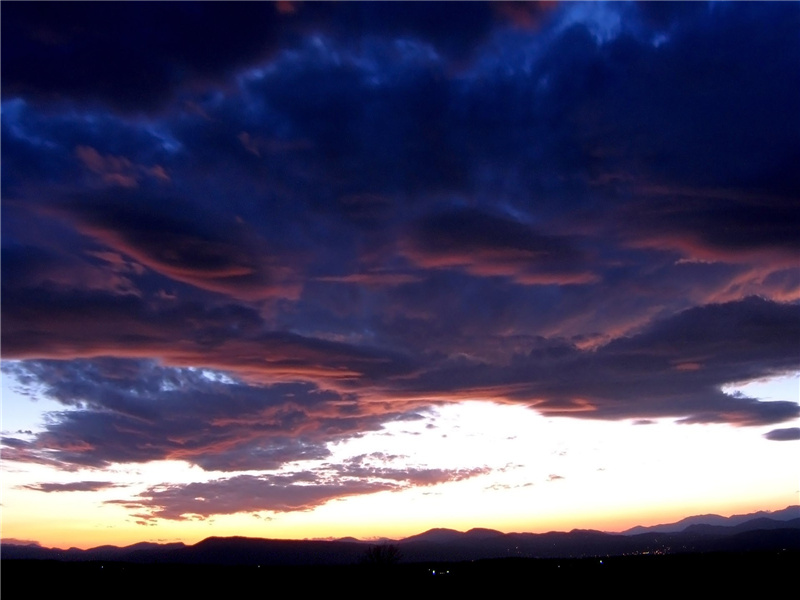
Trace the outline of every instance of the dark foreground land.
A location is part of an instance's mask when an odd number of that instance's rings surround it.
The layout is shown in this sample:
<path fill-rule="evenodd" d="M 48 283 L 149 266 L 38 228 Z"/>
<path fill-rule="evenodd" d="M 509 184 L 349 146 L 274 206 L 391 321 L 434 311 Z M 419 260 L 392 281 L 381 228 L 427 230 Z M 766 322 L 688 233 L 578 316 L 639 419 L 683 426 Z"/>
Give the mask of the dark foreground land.
<path fill-rule="evenodd" d="M 127 597 L 142 595 L 150 598 L 173 597 L 226 597 L 273 596 L 281 590 L 299 593 L 340 591 L 359 597 L 429 590 L 454 591 L 491 590 L 495 593 L 506 591 L 531 597 L 554 591 L 568 594 L 609 592 L 618 597 L 640 597 L 644 595 L 684 594 L 757 593 L 761 595 L 795 589 L 800 568 L 800 551 L 786 550 L 765 552 L 622 556 L 576 559 L 496 559 L 446 563 L 404 563 L 388 566 L 302 566 L 284 567 L 135 564 L 120 562 L 65 562 L 46 560 L 3 560 L 0 564 L 0 579 L 3 600 L 77 592 L 81 598 L 109 598 L 121 592 Z"/>

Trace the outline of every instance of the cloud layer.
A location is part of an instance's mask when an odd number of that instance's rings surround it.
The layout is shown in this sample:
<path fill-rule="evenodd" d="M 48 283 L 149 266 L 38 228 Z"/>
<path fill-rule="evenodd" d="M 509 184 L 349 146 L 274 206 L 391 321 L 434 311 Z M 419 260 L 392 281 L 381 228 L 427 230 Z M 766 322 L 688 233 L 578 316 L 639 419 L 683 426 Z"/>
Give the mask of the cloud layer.
<path fill-rule="evenodd" d="M 768 401 L 722 392 L 723 385 L 800 371 L 800 209 L 800 110 L 800 6 L 794 3 L 682 5 L 497 3 L 395 5 L 391 3 L 157 4 L 39 8 L 20 2 L 3 8 L 2 367 L 31 391 L 65 405 L 33 436 L 4 435 L 4 458 L 74 468 L 178 458 L 212 472 L 262 471 L 205 483 L 152 489 L 135 502 L 162 519 L 217 512 L 304 510 L 336 497 L 453 480 L 450 472 L 354 477 L 350 468 L 298 485 L 265 473 L 299 461 L 325 461 L 330 443 L 374 430 L 434 403 L 480 398 L 522 404 L 547 415 L 597 419 L 654 419 L 753 426 L 787 423 L 799 418 L 797 398 Z M 101 488 L 102 481 L 39 485 L 43 492 Z M 769 440 L 795 440 L 796 427 L 767 433 Z"/>

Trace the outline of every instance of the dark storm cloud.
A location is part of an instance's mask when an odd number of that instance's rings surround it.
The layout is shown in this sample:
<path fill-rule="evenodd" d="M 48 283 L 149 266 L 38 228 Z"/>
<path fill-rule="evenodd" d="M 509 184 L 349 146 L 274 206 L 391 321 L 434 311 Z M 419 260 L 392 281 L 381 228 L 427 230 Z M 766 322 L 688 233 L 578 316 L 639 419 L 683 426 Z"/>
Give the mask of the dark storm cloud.
<path fill-rule="evenodd" d="M 309 146 L 302 153 L 317 177 L 325 178 L 331 189 L 320 188 L 307 200 L 316 211 L 331 212 L 332 198 L 368 194 L 385 194 L 429 192 L 463 184 L 467 167 L 460 152 L 453 152 L 449 129 L 454 90 L 444 71 L 446 64 L 432 49 L 417 41 L 391 42 L 378 39 L 359 52 L 339 47 L 326 38 L 276 60 L 277 68 L 251 78 L 243 85 L 260 118 L 275 122 L 282 135 L 303 141 Z M 250 137 L 269 138 L 275 134 L 257 121 L 243 127 Z"/>
<path fill-rule="evenodd" d="M 548 415 L 600 419 L 674 418 L 687 423 L 726 423 L 749 426 L 786 422 L 800 416 L 796 400 L 766 401 L 721 391 L 726 384 L 775 376 L 800 368 L 796 340 L 800 338 L 800 309 L 751 297 L 740 302 L 695 308 L 657 322 L 637 335 L 619 338 L 599 348 L 583 350 L 565 341 L 539 339 L 528 352 L 493 362 L 432 356 L 424 371 L 395 378 L 378 366 L 377 371 L 359 376 L 295 360 L 281 367 L 228 366 L 227 373 L 248 373 L 254 383 L 222 379 L 212 371 L 162 367 L 149 361 L 100 359 L 77 361 L 25 361 L 5 366 L 24 385 L 39 385 L 40 393 L 76 409 L 52 414 L 45 430 L 28 443 L 10 437 L 3 442 L 17 450 L 16 459 L 100 467 L 111 463 L 174 459 L 185 460 L 209 470 L 274 469 L 289 461 L 327 458 L 326 444 L 373 429 L 429 402 L 474 397 L 520 402 Z M 318 383 L 254 385 L 266 377 L 315 379 Z M 300 356 L 309 349 L 290 344 L 284 350 L 288 356 Z M 332 351 L 319 354 L 330 363 Z"/>
<path fill-rule="evenodd" d="M 772 402 L 722 392 L 723 385 L 798 371 L 800 272 L 797 265 L 800 141 L 800 6 L 794 3 L 632 4 L 433 3 L 81 4 L 11 3 L 3 6 L 2 339 L 4 367 L 25 385 L 64 404 L 30 440 L 5 438 L 4 457 L 70 468 L 177 458 L 210 470 L 269 470 L 297 460 L 324 460 L 328 444 L 407 416 L 429 404 L 477 397 L 522 403 L 549 415 L 602 419 L 655 419 L 761 425 L 792 421 L 799 413 L 794 397 Z M 338 496 L 332 482 L 319 480 L 306 489 L 279 491 L 286 481 L 247 476 L 207 490 L 221 511 L 229 510 L 228 490 L 252 490 L 258 500 L 237 509 L 309 507 Z M 349 466 L 353 494 L 424 483 L 434 472 L 416 478 L 362 464 Z M 153 490 L 151 508 L 175 518 L 197 509 L 190 489 Z"/>
<path fill-rule="evenodd" d="M 175 301 L 168 297 L 148 302 L 137 294 L 119 293 L 115 290 L 65 290 L 48 280 L 40 287 L 24 287 L 16 289 L 4 282 L 4 303 L 3 352 L 9 358 L 100 356 L 110 355 L 137 356 L 160 356 L 171 352 L 188 357 L 194 348 L 199 353 L 210 347 L 219 347 L 233 332 L 254 331 L 257 336 L 263 322 L 258 313 L 249 307 L 227 304 L 217 306 L 188 302 Z M 18 266 L 4 263 L 3 276 L 12 275 Z"/>
<path fill-rule="evenodd" d="M 315 3 L 291 2 L 244 4 L 229 7 L 219 3 L 194 3 L 138 5 L 129 2 L 103 7 L 64 6 L 50 1 L 35 6 L 11 5 L 4 10 L 3 37 L 4 96 L 22 94 L 49 100 L 73 99 L 102 101 L 125 111 L 154 110 L 167 102 L 180 86 L 214 81 L 223 83 L 232 70 L 270 57 L 284 44 L 296 43 L 301 36 L 325 33 L 345 42 L 357 36 L 420 39 L 457 61 L 468 60 L 498 20 L 534 21 L 547 12 L 533 3 L 523 11 L 483 3 L 455 2 L 445 6 L 429 4 L 402 6 L 391 3 L 354 3 L 336 7 Z"/>
<path fill-rule="evenodd" d="M 275 48 L 277 28 L 281 16 L 273 3 L 244 4 L 228 7 L 215 3 L 148 4 L 126 3 L 105 6 L 65 5 L 54 1 L 33 5 L 10 5 L 3 10 L 3 65 L 4 95 L 26 94 L 35 98 L 56 99 L 101 100 L 127 111 L 150 110 L 164 103 L 171 95 L 177 85 L 197 79 L 222 77 L 227 69 L 251 61 Z"/>
<path fill-rule="evenodd" d="M 430 43 L 443 53 L 457 61 L 467 58 L 473 53 L 475 48 L 492 30 L 495 14 L 491 4 L 470 2 L 456 2 L 451 6 L 441 6 L 436 3 L 418 4 L 403 6 L 392 3 L 369 2 L 346 5 L 343 10 L 334 10 L 330 22 L 340 29 L 340 34 L 351 34 L 355 31 L 364 36 L 396 38 L 416 38 Z"/>
<path fill-rule="evenodd" d="M 570 50 L 572 65 L 578 69 L 571 87 L 561 87 L 579 120 L 571 134 L 583 145 L 586 158 L 592 158 L 596 177 L 613 168 L 623 170 L 615 175 L 640 177 L 646 169 L 652 181 L 668 179 L 703 186 L 736 186 L 744 188 L 788 192 L 787 185 L 797 190 L 798 179 L 789 168 L 796 157 L 797 145 L 795 135 L 800 119 L 794 109 L 800 101 L 800 74 L 790 66 L 800 53 L 800 41 L 791 33 L 800 23 L 798 6 L 748 5 L 740 9 L 729 5 L 709 6 L 694 18 L 670 29 L 660 44 L 645 39 L 633 29 L 602 45 L 583 43 Z M 607 135 L 607 123 L 614 123 L 613 135 Z M 740 44 L 741 35 L 747 35 L 751 44 Z"/>
<path fill-rule="evenodd" d="M 76 229 L 107 247 L 131 257 L 143 265 L 171 279 L 209 290 L 236 296 L 265 298 L 276 294 L 290 296 L 289 276 L 266 248 L 248 247 L 248 230 L 229 215 L 208 213 L 198 215 L 192 203 L 176 198 L 119 189 L 79 198 L 52 209 L 74 220 Z"/>
<path fill-rule="evenodd" d="M 381 424 L 395 416 L 386 409 L 370 414 L 347 397 L 306 384 L 280 384 L 265 387 L 245 384 L 206 370 L 165 368 L 151 362 L 105 358 L 79 361 L 28 361 L 3 365 L 6 373 L 13 374 L 22 385 L 36 384 L 40 393 L 73 409 L 49 414 L 45 429 L 30 442 L 7 437 L 3 444 L 18 451 L 14 456 L 37 462 L 55 461 L 67 465 L 100 467 L 116 462 L 122 463 L 169 459 L 184 460 L 208 470 L 271 470 L 291 461 L 323 459 L 330 455 L 325 445 L 329 442 L 380 428 Z"/>
<path fill-rule="evenodd" d="M 416 226 L 408 251 L 414 261 L 428 268 L 447 267 L 460 269 L 479 276 L 507 276 L 522 284 L 556 284 L 589 283 L 597 279 L 588 269 L 587 259 L 569 240 L 562 237 L 542 234 L 531 227 L 513 220 L 473 210 L 462 210 L 430 216 Z"/>
<path fill-rule="evenodd" d="M 135 294 L 104 290 L 63 290 L 47 281 L 40 287 L 16 286 L 19 278 L 26 280 L 30 273 L 23 268 L 31 263 L 24 252 L 9 253 L 9 259 L 18 258 L 22 265 L 4 263 L 4 311 L 3 346 L 6 357 L 25 358 L 41 357 L 56 358 L 116 356 L 141 357 L 159 357 L 174 366 L 202 366 L 236 372 L 245 379 L 268 382 L 277 378 L 339 380 L 375 379 L 406 374 L 417 368 L 417 361 L 405 353 L 372 346 L 323 339 L 281 331 L 268 330 L 266 321 L 251 307 L 229 303 L 184 302 L 168 297 L 143 298 Z"/>
<path fill-rule="evenodd" d="M 90 290 L 120 295 L 138 293 L 128 275 L 136 272 L 136 266 L 110 254 L 99 255 L 100 260 L 93 260 L 87 256 L 82 257 L 66 255 L 51 248 L 9 244 L 3 250 L 4 266 L 2 276 L 3 287 L 7 290 L 56 288 L 82 290 Z M 117 263 L 115 269 L 104 268 L 109 260 Z"/>
<path fill-rule="evenodd" d="M 800 368 L 797 341 L 800 337 L 800 306 L 773 303 L 757 298 L 749 298 L 738 302 L 694 308 L 655 323 L 638 334 L 619 338 L 599 348 L 582 350 L 567 341 L 540 339 L 528 353 L 515 355 L 506 363 L 490 363 L 478 360 L 448 359 L 415 379 L 407 379 L 389 393 L 453 399 L 465 396 L 516 400 L 529 404 L 545 414 L 604 419 L 675 417 L 687 422 L 726 422 L 739 425 L 761 425 L 791 420 L 800 415 L 800 408 L 794 399 L 774 402 L 761 402 L 754 398 L 722 393 L 721 388 L 727 384 L 779 375 Z"/>
<path fill-rule="evenodd" d="M 759 255 L 772 258 L 773 269 L 795 266 L 800 246 L 795 233 L 800 225 L 800 217 L 796 208 L 796 195 L 778 196 L 754 193 L 750 194 L 732 189 L 721 190 L 707 189 L 665 189 L 639 190 L 639 195 L 647 201 L 646 207 L 643 203 L 632 204 L 622 210 L 620 223 L 629 229 L 621 235 L 630 239 L 634 245 L 676 251 L 689 258 L 725 262 L 749 262 Z"/>

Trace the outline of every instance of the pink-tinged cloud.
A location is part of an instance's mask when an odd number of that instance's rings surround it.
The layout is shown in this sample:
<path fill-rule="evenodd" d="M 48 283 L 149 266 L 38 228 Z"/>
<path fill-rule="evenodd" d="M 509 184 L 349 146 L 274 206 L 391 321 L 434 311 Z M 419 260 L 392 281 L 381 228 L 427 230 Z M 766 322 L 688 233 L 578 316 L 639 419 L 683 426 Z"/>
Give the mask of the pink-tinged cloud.
<path fill-rule="evenodd" d="M 465 396 L 522 402 L 545 414 L 596 419 L 657 418 L 671 417 L 688 422 L 726 422 L 743 426 L 776 423 L 793 419 L 800 415 L 800 406 L 793 400 L 761 402 L 754 398 L 724 394 L 721 388 L 735 381 L 746 381 L 789 373 L 800 369 L 800 360 L 796 352 L 796 340 L 800 338 L 800 307 L 793 304 L 777 304 L 753 297 L 742 301 L 691 309 L 652 324 L 637 334 L 619 338 L 594 349 L 584 350 L 563 341 L 543 339 L 526 353 L 500 364 L 479 360 L 451 360 L 432 365 L 415 377 L 399 380 L 391 390 L 392 394 L 454 401 Z"/>
<path fill-rule="evenodd" d="M 396 491 L 418 486 L 430 486 L 472 478 L 489 472 L 484 468 L 479 468 L 447 471 L 443 469 L 357 469 L 345 467 L 336 472 L 303 472 L 287 475 L 243 475 L 207 482 L 199 482 L 182 485 L 166 485 L 152 487 L 139 495 L 139 499 L 128 501 L 113 501 L 118 504 L 123 502 L 131 509 L 139 511 L 139 516 L 149 519 L 183 520 L 244 512 L 289 512 L 310 510 L 334 500 L 356 495 L 372 494 L 384 491 Z"/>
<path fill-rule="evenodd" d="M 422 275 L 417 273 L 410 273 L 379 271 L 370 271 L 341 275 L 335 275 L 316 277 L 317 281 L 336 283 L 343 283 L 368 286 L 369 287 L 395 286 L 400 285 L 419 282 L 423 279 Z"/>
<path fill-rule="evenodd" d="M 260 158 L 261 154 L 258 141 L 251 138 L 251 135 L 244 131 L 237 136 L 237 138 L 241 143 L 244 148 L 249 152 Z"/>
<path fill-rule="evenodd" d="M 52 290 L 59 290 L 63 293 L 75 292 L 106 293 L 114 295 L 140 295 L 140 291 L 133 280 L 144 271 L 141 266 L 112 253 L 88 252 L 82 255 L 71 255 L 33 246 L 23 246 L 4 253 L 5 264 L 14 269 L 14 274 L 5 276 L 6 289 L 13 287 L 24 287 L 29 289 Z"/>
<path fill-rule="evenodd" d="M 139 503 L 138 510 L 147 509 L 152 512 L 141 514 L 153 519 L 187 520 L 196 517 L 205 518 L 213 515 L 263 511 L 278 512 L 288 512 L 310 510 L 334 499 L 398 489 L 399 485 L 386 482 L 366 482 L 358 481 L 343 485 L 338 483 L 302 485 L 282 485 L 271 483 L 268 478 L 244 475 L 233 478 L 209 483 L 194 483 L 183 486 L 168 486 L 152 489 L 142 494 L 143 498 Z"/>
<path fill-rule="evenodd" d="M 797 267 L 796 259 L 800 244 L 795 234 L 800 224 L 795 197 L 771 194 L 767 192 L 719 188 L 643 185 L 631 190 L 640 199 L 621 207 L 617 226 L 625 229 L 619 235 L 637 247 L 675 251 L 690 260 L 752 264 L 764 267 L 769 264 L 773 270 Z"/>
<path fill-rule="evenodd" d="M 65 468 L 170 459 L 184 460 L 208 470 L 274 469 L 293 461 L 325 459 L 328 455 L 327 444 L 378 429 L 391 420 L 414 417 L 415 411 L 432 403 L 461 402 L 466 396 L 522 404 L 546 415 L 603 420 L 672 418 L 683 423 L 727 423 L 739 426 L 760 426 L 790 421 L 800 416 L 797 400 L 766 401 L 721 391 L 729 383 L 766 378 L 800 370 L 795 343 L 800 337 L 800 313 L 797 306 L 752 299 L 691 309 L 652 324 L 640 332 L 588 350 L 562 340 L 530 339 L 527 352 L 491 360 L 428 355 L 428 361 L 415 361 L 377 349 L 274 333 L 243 343 L 194 344 L 192 353 L 181 356 L 167 342 L 178 330 L 165 332 L 167 338 L 157 347 L 151 341 L 138 350 L 143 354 L 163 353 L 162 361 L 109 359 L 10 362 L 3 367 L 20 381 L 72 409 L 52 414 L 45 429 L 30 441 L 4 437 L 4 459 L 60 465 Z M 392 480 L 392 476 L 378 470 L 370 474 Z"/>
<path fill-rule="evenodd" d="M 491 3 L 493 10 L 501 19 L 511 23 L 514 27 L 525 30 L 538 30 L 543 26 L 545 21 L 558 7 L 560 3 L 553 1 L 536 1 L 526 2 L 499 1 Z"/>
<path fill-rule="evenodd" d="M 303 140 L 282 140 L 274 138 L 266 139 L 259 136 L 254 136 L 246 131 L 241 131 L 236 137 L 244 149 L 258 158 L 262 158 L 266 155 L 272 155 L 280 153 L 290 152 L 309 149 L 312 145 L 308 142 Z"/>
<path fill-rule="evenodd" d="M 417 368 L 416 361 L 409 355 L 372 347 L 308 337 L 285 332 L 265 331 L 265 324 L 257 311 L 234 305 L 224 305 L 213 308 L 190 304 L 168 302 L 158 308 L 133 295 L 119 296 L 101 293 L 70 295 L 36 292 L 4 315 L 9 319 L 2 331 L 5 358 L 65 358 L 115 356 L 135 358 L 157 357 L 166 364 L 181 367 L 204 366 L 233 373 L 242 378 L 257 383 L 305 380 L 356 385 L 359 380 L 374 380 L 407 375 Z"/>
<path fill-rule="evenodd" d="M 415 224 L 409 236 L 402 243 L 402 251 L 412 262 L 425 269 L 456 269 L 480 277 L 506 277 L 524 285 L 556 285 L 587 284 L 597 282 L 599 277 L 589 267 L 588 255 L 576 247 L 570 238 L 543 234 L 531 227 L 512 219 L 474 210 L 461 210 L 432 215 Z"/>
<path fill-rule="evenodd" d="M 126 188 L 137 188 L 142 178 L 150 178 L 165 183 L 169 182 L 170 178 L 162 165 L 147 166 L 136 164 L 124 156 L 102 155 L 94 148 L 89 146 L 76 146 L 75 154 L 82 164 L 104 184 Z"/>
<path fill-rule="evenodd" d="M 284 15 L 291 15 L 296 13 L 298 9 L 298 2 L 290 0 L 278 0 L 275 4 L 275 9 L 279 14 Z"/>
<path fill-rule="evenodd" d="M 104 193 L 44 209 L 49 213 L 73 223 L 77 231 L 105 247 L 105 251 L 121 254 L 172 280 L 240 299 L 297 298 L 299 284 L 294 273 L 294 267 L 270 251 L 263 239 L 253 234 L 241 220 L 226 218 L 226 222 L 216 222 L 211 218 L 205 225 L 192 220 L 188 203 L 174 198 L 164 198 L 157 202 L 148 196 L 135 191 L 120 190 L 111 195 Z"/>
<path fill-rule="evenodd" d="M 78 481 L 76 482 L 66 483 L 44 482 L 36 484 L 21 486 L 26 489 L 48 493 L 59 492 L 93 492 L 101 490 L 115 488 L 120 486 L 112 482 L 102 481 Z"/>

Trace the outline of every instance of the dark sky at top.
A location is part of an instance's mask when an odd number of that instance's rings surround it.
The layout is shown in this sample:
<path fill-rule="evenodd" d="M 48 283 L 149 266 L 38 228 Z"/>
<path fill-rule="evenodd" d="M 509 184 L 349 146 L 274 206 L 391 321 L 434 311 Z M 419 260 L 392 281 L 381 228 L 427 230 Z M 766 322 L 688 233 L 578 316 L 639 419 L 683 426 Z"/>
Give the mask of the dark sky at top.
<path fill-rule="evenodd" d="M 607 419 L 672 418 L 686 422 L 776 426 L 775 440 L 797 438 L 797 429 L 777 429 L 799 416 L 796 400 L 770 401 L 722 392 L 721 385 L 800 370 L 800 4 L 796 3 L 299 3 L 2 3 L 2 352 L 5 369 L 22 383 L 64 405 L 32 439 L 6 435 L 4 457 L 72 468 L 180 457 L 207 470 L 273 469 L 288 461 L 326 456 L 326 444 L 409 417 L 428 404 L 480 397 L 524 404 L 546 415 Z"/>

